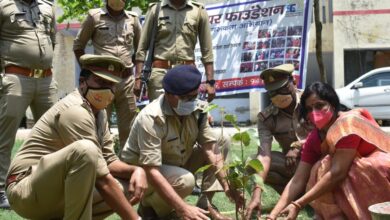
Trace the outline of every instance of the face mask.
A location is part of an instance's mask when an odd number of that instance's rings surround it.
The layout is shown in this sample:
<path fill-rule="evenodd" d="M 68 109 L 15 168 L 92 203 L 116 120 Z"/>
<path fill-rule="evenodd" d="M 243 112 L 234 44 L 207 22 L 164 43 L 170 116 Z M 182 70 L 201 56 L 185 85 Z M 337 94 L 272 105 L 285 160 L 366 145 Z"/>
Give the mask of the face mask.
<path fill-rule="evenodd" d="M 277 107 L 281 109 L 287 108 L 292 102 L 293 100 L 292 94 L 284 95 L 279 94 L 274 96 L 271 99 L 272 103 Z"/>
<path fill-rule="evenodd" d="M 98 110 L 101 110 L 106 108 L 112 101 L 114 97 L 114 95 L 111 89 L 96 89 L 88 88 L 85 98 L 87 99 L 92 106 Z"/>
<path fill-rule="evenodd" d="M 174 110 L 177 114 L 181 116 L 190 115 L 196 108 L 197 102 L 196 100 L 192 101 L 183 101 L 179 99 L 178 104 L 176 108 L 174 108 Z"/>
<path fill-rule="evenodd" d="M 331 120 L 333 116 L 333 112 L 329 106 L 329 109 L 325 110 L 314 110 L 311 112 L 310 112 L 308 116 L 310 121 L 319 129 L 321 129 L 325 127 Z"/>
<path fill-rule="evenodd" d="M 121 0 L 108 0 L 107 3 L 109 7 L 115 11 L 121 11 L 123 10 L 125 6 L 125 2 Z"/>

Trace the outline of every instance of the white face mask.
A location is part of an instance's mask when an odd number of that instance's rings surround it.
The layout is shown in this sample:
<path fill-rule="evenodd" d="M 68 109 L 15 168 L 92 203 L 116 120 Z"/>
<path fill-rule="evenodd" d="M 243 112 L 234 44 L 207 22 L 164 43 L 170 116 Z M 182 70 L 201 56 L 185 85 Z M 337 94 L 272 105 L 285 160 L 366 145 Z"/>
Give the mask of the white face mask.
<path fill-rule="evenodd" d="M 178 104 L 176 108 L 173 108 L 176 113 L 181 116 L 189 115 L 194 111 L 195 111 L 197 104 L 197 100 L 189 101 L 183 101 L 179 99 Z"/>
<path fill-rule="evenodd" d="M 109 7 L 115 11 L 122 11 L 124 9 L 125 5 L 125 1 L 123 0 L 107 0 L 107 3 Z"/>
<path fill-rule="evenodd" d="M 92 106 L 98 110 L 101 110 L 106 108 L 111 103 L 114 98 L 114 95 L 111 89 L 96 89 L 88 88 L 87 92 L 85 97 Z"/>

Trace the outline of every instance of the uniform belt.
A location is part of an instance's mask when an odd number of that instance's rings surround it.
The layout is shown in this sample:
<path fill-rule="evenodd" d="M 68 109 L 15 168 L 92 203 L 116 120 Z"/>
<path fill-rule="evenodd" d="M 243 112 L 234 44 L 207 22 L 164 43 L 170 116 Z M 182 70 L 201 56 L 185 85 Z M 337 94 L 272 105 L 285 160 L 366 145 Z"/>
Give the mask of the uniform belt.
<path fill-rule="evenodd" d="M 158 68 L 166 69 L 170 69 L 178 65 L 195 65 L 195 62 L 192 60 L 183 61 L 179 61 L 161 60 L 154 60 L 153 63 L 153 67 Z"/>
<path fill-rule="evenodd" d="M 5 188 L 7 189 L 9 185 L 13 184 L 11 183 L 16 183 L 20 181 L 26 177 L 31 173 L 31 172 L 30 168 L 28 171 L 20 172 L 22 173 L 13 174 L 9 175 L 6 180 L 6 183 Z"/>
<path fill-rule="evenodd" d="M 16 74 L 25 76 L 30 77 L 37 78 L 41 78 L 48 77 L 52 75 L 52 73 L 51 69 L 44 69 L 46 70 L 40 69 L 31 69 L 14 65 L 10 65 L 5 67 L 5 73 Z"/>

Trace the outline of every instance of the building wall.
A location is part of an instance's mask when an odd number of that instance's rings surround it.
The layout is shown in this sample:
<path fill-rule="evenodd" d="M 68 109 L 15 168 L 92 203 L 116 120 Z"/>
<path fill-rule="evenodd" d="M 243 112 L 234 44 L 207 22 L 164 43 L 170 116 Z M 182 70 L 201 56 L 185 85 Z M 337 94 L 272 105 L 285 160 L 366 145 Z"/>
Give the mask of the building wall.
<path fill-rule="evenodd" d="M 53 65 L 54 77 L 57 83 L 58 91 L 58 98 L 62 98 L 75 89 L 76 82 L 75 73 L 75 60 L 73 52 L 73 42 L 74 36 L 70 35 L 63 32 L 58 32 L 56 38 L 57 42 L 56 47 L 54 53 L 53 61 Z"/>
<path fill-rule="evenodd" d="M 345 78 L 344 69 L 347 68 L 344 63 L 344 50 L 377 49 L 390 49 L 390 38 L 388 34 L 390 23 L 390 5 L 388 0 L 343 0 L 341 1 L 334 1 L 334 85 L 336 89 L 345 85 Z M 356 63 L 357 66 L 360 63 Z"/>

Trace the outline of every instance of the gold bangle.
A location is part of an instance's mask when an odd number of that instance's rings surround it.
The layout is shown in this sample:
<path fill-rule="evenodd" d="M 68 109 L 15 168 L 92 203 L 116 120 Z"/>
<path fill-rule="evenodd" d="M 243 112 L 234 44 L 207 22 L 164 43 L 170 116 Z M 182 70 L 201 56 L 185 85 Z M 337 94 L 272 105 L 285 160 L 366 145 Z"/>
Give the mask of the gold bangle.
<path fill-rule="evenodd" d="M 302 207 L 298 202 L 294 201 L 292 201 L 291 204 L 295 206 L 300 210 L 302 209 Z"/>

